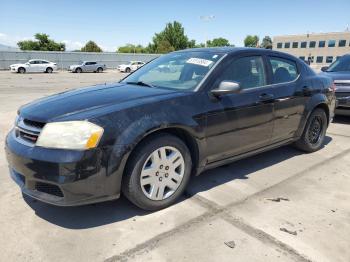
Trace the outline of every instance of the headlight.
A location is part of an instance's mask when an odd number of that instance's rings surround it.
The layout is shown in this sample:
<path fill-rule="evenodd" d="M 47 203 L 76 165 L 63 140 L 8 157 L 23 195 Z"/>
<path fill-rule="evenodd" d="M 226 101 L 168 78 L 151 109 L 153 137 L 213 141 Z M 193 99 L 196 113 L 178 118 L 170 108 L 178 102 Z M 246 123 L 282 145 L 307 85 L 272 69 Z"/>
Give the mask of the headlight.
<path fill-rule="evenodd" d="M 49 148 L 67 149 L 80 150 L 95 148 L 98 144 L 102 136 L 104 129 L 94 124 L 87 121 L 69 121 L 65 122 L 58 122 L 50 123 L 46 124 L 41 132 L 36 144 L 38 146 Z"/>

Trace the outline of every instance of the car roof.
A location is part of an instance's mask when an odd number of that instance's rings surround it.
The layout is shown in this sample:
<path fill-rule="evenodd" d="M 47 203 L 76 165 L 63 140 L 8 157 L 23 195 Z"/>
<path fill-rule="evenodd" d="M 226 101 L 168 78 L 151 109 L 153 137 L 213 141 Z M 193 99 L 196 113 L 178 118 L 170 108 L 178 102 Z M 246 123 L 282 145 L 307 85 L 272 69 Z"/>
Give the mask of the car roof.
<path fill-rule="evenodd" d="M 176 51 L 174 52 L 209 52 L 213 53 L 230 54 L 234 54 L 243 53 L 247 52 L 247 53 L 251 52 L 256 53 L 270 55 L 275 55 L 281 57 L 290 58 L 296 60 L 298 60 L 298 58 L 289 54 L 282 52 L 269 49 L 260 48 L 242 47 L 212 47 L 208 48 L 195 48 L 187 49 Z"/>
<path fill-rule="evenodd" d="M 27 61 L 43 61 L 50 62 L 48 60 L 42 59 L 31 59 Z"/>

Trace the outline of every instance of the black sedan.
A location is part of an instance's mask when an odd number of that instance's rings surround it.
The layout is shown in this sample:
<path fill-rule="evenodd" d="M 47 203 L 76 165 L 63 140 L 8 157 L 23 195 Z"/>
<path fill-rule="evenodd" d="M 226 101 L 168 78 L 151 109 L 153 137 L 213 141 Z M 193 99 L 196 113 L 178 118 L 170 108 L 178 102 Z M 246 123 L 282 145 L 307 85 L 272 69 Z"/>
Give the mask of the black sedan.
<path fill-rule="evenodd" d="M 187 185 L 191 175 L 197 175 L 205 170 L 284 145 L 292 143 L 303 151 L 312 152 L 322 147 L 327 127 L 332 119 L 336 100 L 331 78 L 318 76 L 301 60 L 286 54 L 262 49 L 228 48 L 208 49 L 193 49 L 171 53 L 154 60 L 117 83 L 74 90 L 37 100 L 20 108 L 13 130 L 7 136 L 6 149 L 11 175 L 21 188 L 23 193 L 39 200 L 56 205 L 79 205 L 115 199 L 122 193 L 132 202 L 143 209 L 156 210 L 169 206 L 177 200 Z M 172 70 L 158 70 L 165 67 Z"/>
<path fill-rule="evenodd" d="M 336 88 L 336 97 L 338 101 L 336 111 L 335 109 L 335 114 L 340 115 L 346 115 L 350 116 L 350 55 L 344 55 L 333 63 L 328 67 L 322 67 L 323 75 L 331 77 L 334 81 Z"/>

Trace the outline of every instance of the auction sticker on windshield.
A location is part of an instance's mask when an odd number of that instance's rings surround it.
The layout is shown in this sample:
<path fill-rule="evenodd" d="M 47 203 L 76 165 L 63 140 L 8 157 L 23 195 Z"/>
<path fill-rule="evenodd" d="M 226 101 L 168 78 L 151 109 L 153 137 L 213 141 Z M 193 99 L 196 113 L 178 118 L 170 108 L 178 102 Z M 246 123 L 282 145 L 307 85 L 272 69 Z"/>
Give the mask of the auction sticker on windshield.
<path fill-rule="evenodd" d="M 191 58 L 187 60 L 186 63 L 198 65 L 206 67 L 210 66 L 213 62 L 214 61 L 198 58 Z"/>

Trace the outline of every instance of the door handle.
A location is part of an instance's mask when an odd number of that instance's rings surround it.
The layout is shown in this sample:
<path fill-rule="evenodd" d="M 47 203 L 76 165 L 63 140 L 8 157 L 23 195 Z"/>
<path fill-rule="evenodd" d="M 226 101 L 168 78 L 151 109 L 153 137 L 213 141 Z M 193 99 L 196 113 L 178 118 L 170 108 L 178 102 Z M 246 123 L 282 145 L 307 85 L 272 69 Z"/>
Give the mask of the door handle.
<path fill-rule="evenodd" d="M 262 102 L 266 103 L 269 102 L 273 102 L 274 100 L 274 96 L 273 94 L 269 94 L 263 93 L 265 94 L 261 94 L 259 97 L 259 101 Z"/>

